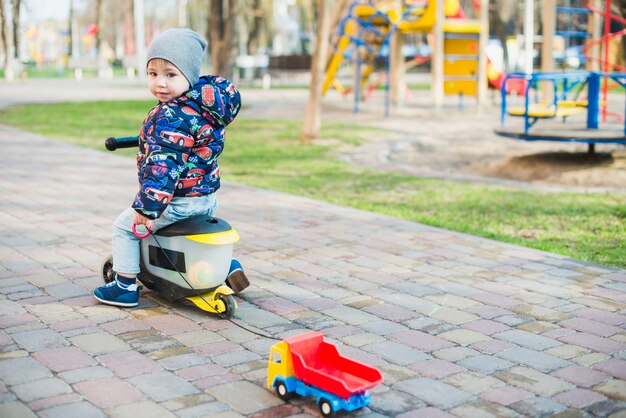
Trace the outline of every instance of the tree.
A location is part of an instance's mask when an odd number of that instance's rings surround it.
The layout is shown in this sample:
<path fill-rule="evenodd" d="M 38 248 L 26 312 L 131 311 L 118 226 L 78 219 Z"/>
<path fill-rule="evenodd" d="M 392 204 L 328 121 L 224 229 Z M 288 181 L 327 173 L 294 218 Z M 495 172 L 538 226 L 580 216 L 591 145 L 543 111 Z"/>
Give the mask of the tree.
<path fill-rule="evenodd" d="M 265 34 L 267 21 L 265 12 L 262 6 L 262 0 L 250 0 L 252 3 L 247 5 L 246 9 L 250 10 L 252 16 L 250 16 L 250 28 L 246 46 L 248 54 L 253 55 L 257 53 L 259 49 L 264 43 L 263 35 Z"/>
<path fill-rule="evenodd" d="M 95 13 L 95 23 L 97 27 L 97 30 L 95 34 L 95 44 L 96 50 L 101 58 L 102 38 L 102 26 L 103 28 L 102 22 L 103 0 L 96 0 Z"/>
<path fill-rule="evenodd" d="M 73 0 L 70 0 L 69 7 L 69 11 L 67 24 L 68 38 L 69 38 L 68 45 L 68 57 L 72 58 L 74 54 L 74 46 L 75 48 L 74 41 L 73 25 L 74 13 L 74 9 Z M 69 64 L 69 59 L 68 60 L 65 65 Z"/>
<path fill-rule="evenodd" d="M 321 126 L 321 112 L 322 86 L 327 59 L 326 59 L 330 41 L 332 13 L 331 12 L 332 0 L 318 0 L 318 15 L 316 41 L 315 51 L 313 55 L 311 67 L 311 79 L 309 93 L 301 137 L 301 141 L 307 141 L 318 137 Z M 342 0 L 337 3 L 337 7 L 341 7 Z"/>
<path fill-rule="evenodd" d="M 11 0 L 11 7 L 12 15 L 11 24 L 12 40 L 11 44 L 7 39 L 8 25 L 7 15 L 5 7 L 4 0 L 0 0 L 1 25 L 2 35 L 1 37 L 5 54 L 5 60 L 3 64 L 5 77 L 8 81 L 13 79 L 15 70 L 19 67 L 19 19 L 21 4 L 21 0 Z"/>
<path fill-rule="evenodd" d="M 209 12 L 208 31 L 209 46 L 212 66 L 212 73 L 226 77 L 231 77 L 231 51 L 233 46 L 234 36 L 235 6 L 236 0 L 210 0 Z"/>
<path fill-rule="evenodd" d="M 2 65 L 6 75 L 8 67 L 10 62 L 9 51 L 9 46 L 6 34 L 7 26 L 6 14 L 5 9 L 4 0 L 0 0 L 0 39 L 2 50 L 4 53 L 4 61 Z"/>
<path fill-rule="evenodd" d="M 507 71 L 506 64 L 508 61 L 508 55 L 506 45 L 507 38 L 512 34 L 517 33 L 522 30 L 520 26 L 516 26 L 516 22 L 520 21 L 522 14 L 519 9 L 519 4 L 524 4 L 515 0 L 497 0 L 489 2 L 489 26 L 492 30 L 496 38 L 500 41 L 503 48 L 505 71 Z"/>
<path fill-rule="evenodd" d="M 11 0 L 12 8 L 12 20 L 13 42 L 13 58 L 18 61 L 19 55 L 19 37 L 20 23 L 19 25 L 20 18 L 21 0 Z"/>
<path fill-rule="evenodd" d="M 133 4 L 132 0 L 126 0 L 121 4 L 122 15 L 121 17 L 123 46 L 125 56 L 134 56 L 136 53 L 135 39 L 134 28 L 134 23 Z M 123 58 L 122 56 L 117 58 Z"/>

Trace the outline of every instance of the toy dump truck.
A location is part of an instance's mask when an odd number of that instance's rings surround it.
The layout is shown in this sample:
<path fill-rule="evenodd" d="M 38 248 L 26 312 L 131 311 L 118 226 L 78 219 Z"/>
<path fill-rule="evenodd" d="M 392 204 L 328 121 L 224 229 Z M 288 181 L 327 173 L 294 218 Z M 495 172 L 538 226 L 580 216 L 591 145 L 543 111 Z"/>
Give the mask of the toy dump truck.
<path fill-rule="evenodd" d="M 303 334 L 287 338 L 271 347 L 268 365 L 268 376 L 267 385 L 269 389 L 273 388 L 281 399 L 288 400 L 294 393 L 303 396 L 315 396 L 322 417 L 332 417 L 336 412 L 341 410 L 352 411 L 368 405 L 370 401 L 370 395 L 368 390 L 383 381 L 383 376 L 379 370 L 354 360 L 342 356 L 335 345 L 325 341 L 322 332 L 309 332 Z"/>

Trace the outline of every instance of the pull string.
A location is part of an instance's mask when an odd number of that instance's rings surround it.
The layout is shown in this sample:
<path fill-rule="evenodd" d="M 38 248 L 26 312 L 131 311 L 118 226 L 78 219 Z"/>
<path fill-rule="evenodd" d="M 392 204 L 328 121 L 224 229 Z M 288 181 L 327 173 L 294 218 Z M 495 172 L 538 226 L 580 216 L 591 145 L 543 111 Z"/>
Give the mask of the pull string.
<path fill-rule="evenodd" d="M 199 297 L 211 310 L 221 318 L 229 321 L 242 329 L 258 336 L 278 341 L 281 341 L 282 339 L 268 334 L 259 332 L 236 322 L 233 319 L 226 316 L 212 307 L 199 291 L 193 287 L 180 271 L 164 249 L 159 242 L 155 234 L 151 229 L 147 228 L 149 233 L 155 241 L 160 249 L 162 253 L 170 264 L 183 280 L 195 294 L 195 296 Z"/>

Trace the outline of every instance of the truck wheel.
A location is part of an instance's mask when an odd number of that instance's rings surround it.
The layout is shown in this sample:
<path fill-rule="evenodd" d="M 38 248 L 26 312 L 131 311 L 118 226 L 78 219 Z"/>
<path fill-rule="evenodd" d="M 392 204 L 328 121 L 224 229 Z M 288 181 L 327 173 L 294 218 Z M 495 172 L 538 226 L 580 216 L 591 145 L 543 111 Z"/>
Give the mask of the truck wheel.
<path fill-rule="evenodd" d="M 333 417 L 335 416 L 335 412 L 330 401 L 326 399 L 322 398 L 319 403 L 319 408 L 320 412 L 323 417 Z"/>
<path fill-rule="evenodd" d="M 112 256 L 108 256 L 102 261 L 101 268 L 102 278 L 105 284 L 107 284 L 113 281 L 114 279 L 114 274 L 115 274 L 112 268 L 113 264 Z"/>
<path fill-rule="evenodd" d="M 280 399 L 284 400 L 282 401 L 286 401 L 288 400 L 292 397 L 292 393 L 288 391 L 287 387 L 283 381 L 278 381 L 276 384 L 275 388 L 276 392 Z"/>

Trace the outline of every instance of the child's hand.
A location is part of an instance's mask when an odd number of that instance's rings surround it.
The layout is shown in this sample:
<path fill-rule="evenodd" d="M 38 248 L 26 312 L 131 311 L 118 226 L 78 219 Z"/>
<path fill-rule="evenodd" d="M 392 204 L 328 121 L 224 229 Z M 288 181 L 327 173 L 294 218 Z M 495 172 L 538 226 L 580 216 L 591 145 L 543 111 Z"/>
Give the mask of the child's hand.
<path fill-rule="evenodd" d="M 134 217 L 134 223 L 137 225 L 145 225 L 148 229 L 152 230 L 153 228 L 153 220 L 144 216 L 137 212 L 135 212 Z"/>

